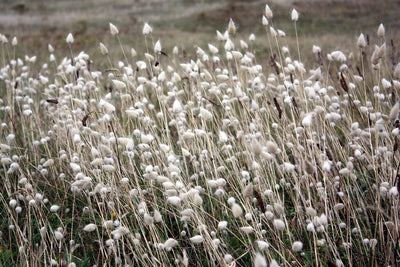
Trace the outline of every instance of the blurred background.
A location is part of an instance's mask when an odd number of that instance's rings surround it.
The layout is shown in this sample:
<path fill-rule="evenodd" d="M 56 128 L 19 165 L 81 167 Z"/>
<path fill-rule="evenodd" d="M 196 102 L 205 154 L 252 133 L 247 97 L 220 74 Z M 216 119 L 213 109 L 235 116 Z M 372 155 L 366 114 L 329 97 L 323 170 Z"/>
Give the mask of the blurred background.
<path fill-rule="evenodd" d="M 298 25 L 302 47 L 311 51 L 312 44 L 319 45 L 326 49 L 346 49 L 349 45 L 355 47 L 356 39 L 361 32 L 375 38 L 377 28 L 381 22 L 386 26 L 387 38 L 399 39 L 400 19 L 400 1 L 396 0 L 280 0 L 261 1 L 241 0 L 118 0 L 39 0 L 27 1 L 1 0 L 0 5 L 0 31 L 10 39 L 17 35 L 19 43 L 18 48 L 26 54 L 39 56 L 43 53 L 47 54 L 47 44 L 51 43 L 59 53 L 64 55 L 67 50 L 65 38 L 70 31 L 76 39 L 73 48 L 75 52 L 84 50 L 93 56 L 100 55 L 98 43 L 103 42 L 109 49 L 119 53 L 118 49 L 111 49 L 119 44 L 109 33 L 109 21 L 119 27 L 121 42 L 128 47 L 134 47 L 139 53 L 144 45 L 142 30 L 144 22 L 148 22 L 153 28 L 153 41 L 160 39 L 166 53 L 170 53 L 173 46 L 177 45 L 181 51 L 184 49 L 193 54 L 197 46 L 206 48 L 207 43 L 217 43 L 216 30 L 224 32 L 231 17 L 238 26 L 237 40 L 248 40 L 249 33 L 255 33 L 257 38 L 254 45 L 257 52 L 267 51 L 265 29 L 260 22 L 267 2 L 275 14 L 271 23 L 276 28 L 286 32 L 285 41 L 290 48 L 294 43 L 294 27 L 290 17 L 291 8 L 296 8 L 300 14 Z"/>

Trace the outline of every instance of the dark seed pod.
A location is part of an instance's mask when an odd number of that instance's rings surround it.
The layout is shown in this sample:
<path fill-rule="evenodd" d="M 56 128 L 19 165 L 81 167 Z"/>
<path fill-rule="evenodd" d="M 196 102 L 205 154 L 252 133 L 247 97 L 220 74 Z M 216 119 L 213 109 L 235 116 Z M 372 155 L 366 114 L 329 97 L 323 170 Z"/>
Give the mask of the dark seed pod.
<path fill-rule="evenodd" d="M 53 104 L 58 104 L 59 103 L 57 99 L 47 99 L 46 102 Z"/>

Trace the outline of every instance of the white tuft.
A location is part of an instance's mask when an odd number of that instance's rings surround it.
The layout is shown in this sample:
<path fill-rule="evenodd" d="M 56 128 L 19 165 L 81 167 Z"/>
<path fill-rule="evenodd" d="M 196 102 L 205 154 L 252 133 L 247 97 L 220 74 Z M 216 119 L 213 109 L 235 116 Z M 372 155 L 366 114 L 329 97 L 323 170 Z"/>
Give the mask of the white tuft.
<path fill-rule="evenodd" d="M 258 253 L 257 253 L 255 258 L 253 264 L 254 267 L 266 267 L 268 266 L 265 258 L 262 254 Z"/>
<path fill-rule="evenodd" d="M 262 20 L 263 27 L 264 26 L 268 26 L 269 23 L 267 18 L 263 15 Z"/>
<path fill-rule="evenodd" d="M 199 244 L 203 242 L 204 240 L 204 239 L 201 235 L 197 235 L 192 237 L 191 236 L 190 241 L 195 244 Z"/>
<path fill-rule="evenodd" d="M 385 29 L 383 24 L 381 23 L 378 28 L 377 33 L 378 36 L 380 37 L 384 37 L 385 33 Z"/>
<path fill-rule="evenodd" d="M 258 247 L 259 250 L 262 251 L 263 251 L 269 248 L 269 244 L 266 242 L 261 240 L 257 240 L 259 241 L 256 241 L 256 243 Z"/>
<path fill-rule="evenodd" d="M 68 44 L 72 44 L 74 42 L 74 38 L 72 34 L 73 33 L 69 33 L 66 38 L 67 45 Z"/>
<path fill-rule="evenodd" d="M 297 21 L 299 17 L 299 15 L 296 9 L 293 9 L 291 13 L 291 17 L 292 21 Z"/>
<path fill-rule="evenodd" d="M 165 247 L 167 251 L 173 248 L 178 245 L 178 241 L 172 238 L 170 238 L 166 240 L 164 244 Z"/>
<path fill-rule="evenodd" d="M 357 40 L 357 46 L 361 49 L 366 47 L 366 41 L 363 33 L 361 33 Z"/>
<path fill-rule="evenodd" d="M 273 222 L 274 227 L 278 230 L 281 231 L 285 230 L 285 225 L 284 221 L 283 221 L 280 219 L 275 219 Z"/>
<path fill-rule="evenodd" d="M 91 232 L 96 230 L 97 228 L 98 227 L 94 224 L 92 223 L 87 225 L 82 229 L 86 232 Z"/>
<path fill-rule="evenodd" d="M 107 48 L 104 44 L 100 42 L 99 47 L 100 45 L 100 50 L 102 54 L 103 55 L 107 55 L 109 52 Z"/>
<path fill-rule="evenodd" d="M 148 35 L 152 33 L 152 31 L 153 31 L 151 26 L 147 23 L 145 23 L 143 29 L 143 35 Z"/>
<path fill-rule="evenodd" d="M 222 221 L 218 223 L 218 228 L 221 230 L 227 229 L 226 228 L 228 224 L 228 222 L 226 221 Z"/>
<path fill-rule="evenodd" d="M 44 164 L 43 162 L 43 167 L 47 168 L 53 166 L 54 164 L 54 160 L 52 159 L 48 159 Z"/>
<path fill-rule="evenodd" d="M 110 31 L 113 36 L 117 35 L 119 32 L 118 28 L 113 24 L 111 23 L 109 23 Z"/>
<path fill-rule="evenodd" d="M 56 205 L 53 205 L 50 207 L 50 211 L 53 213 L 57 212 L 59 210 L 60 206 Z"/>
<path fill-rule="evenodd" d="M 98 106 L 106 111 L 106 113 L 110 114 L 111 113 L 115 112 L 115 106 L 108 102 L 102 99 L 99 102 Z"/>
<path fill-rule="evenodd" d="M 54 230 L 54 235 L 56 239 L 56 240 L 61 241 L 64 237 L 63 233 L 61 233 L 61 232 L 56 230 L 55 232 Z"/>
<path fill-rule="evenodd" d="M 167 198 L 167 203 L 168 203 L 174 206 L 179 206 L 181 203 L 182 199 L 180 197 L 176 196 L 172 196 Z"/>
<path fill-rule="evenodd" d="M 240 217 L 243 213 L 243 211 L 241 207 L 241 206 L 235 203 L 233 203 L 232 206 L 232 212 L 234 217 L 236 218 Z"/>
<path fill-rule="evenodd" d="M 292 246 L 292 250 L 295 252 L 297 252 L 301 251 L 303 247 L 303 243 L 300 241 L 297 241 L 293 242 Z"/>
<path fill-rule="evenodd" d="M 219 50 L 218 49 L 218 48 L 211 44 L 208 44 L 208 47 L 211 53 L 213 54 L 217 54 Z"/>
<path fill-rule="evenodd" d="M 254 231 L 253 227 L 249 226 L 244 226 L 246 227 L 240 227 L 240 230 L 246 234 L 249 234 L 253 232 Z"/>
<path fill-rule="evenodd" d="M 303 118 L 302 122 L 302 126 L 306 128 L 309 128 L 312 124 L 312 117 L 313 115 L 314 114 L 310 113 L 308 114 Z"/>
<path fill-rule="evenodd" d="M 272 19 L 273 17 L 273 13 L 268 4 L 266 4 L 265 9 L 265 15 L 268 19 Z"/>
<path fill-rule="evenodd" d="M 273 267 L 280 267 L 280 266 L 277 262 L 277 261 L 273 259 L 270 263 L 270 265 L 268 266 Z"/>
<path fill-rule="evenodd" d="M 397 119 L 400 111 L 400 104 L 398 101 L 392 108 L 389 115 L 389 119 L 393 121 Z"/>
<path fill-rule="evenodd" d="M 114 86 L 117 90 L 121 90 L 126 88 L 126 84 L 124 82 L 117 80 L 112 80 Z"/>
<path fill-rule="evenodd" d="M 157 54 L 161 53 L 162 49 L 161 43 L 159 39 L 155 44 L 154 46 L 154 50 L 155 54 Z"/>
<path fill-rule="evenodd" d="M 206 121 L 211 121 L 213 117 L 212 113 L 206 109 L 204 108 L 200 108 L 200 114 L 201 118 L 202 118 Z"/>
<path fill-rule="evenodd" d="M 179 100 L 178 99 L 174 99 L 176 100 L 174 101 L 172 109 L 173 113 L 177 114 L 182 112 L 182 106 Z"/>

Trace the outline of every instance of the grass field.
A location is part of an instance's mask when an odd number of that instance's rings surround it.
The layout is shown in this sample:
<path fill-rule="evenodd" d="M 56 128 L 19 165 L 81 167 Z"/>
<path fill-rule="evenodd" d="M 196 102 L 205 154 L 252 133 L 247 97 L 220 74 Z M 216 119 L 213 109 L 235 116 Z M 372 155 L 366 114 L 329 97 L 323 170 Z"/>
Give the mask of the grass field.
<path fill-rule="evenodd" d="M 182 0 L 124 1 L 0 1 L 0 11 L 0 266 L 271 266 L 400 266 L 399 190 L 400 80 L 400 2 L 394 1 L 277 1 L 196 1 Z"/>
<path fill-rule="evenodd" d="M 69 32 L 73 32 L 76 39 L 76 49 L 91 52 L 97 48 L 99 41 L 107 42 L 108 22 L 112 22 L 119 26 L 124 44 L 143 49 L 143 43 L 140 36 L 143 23 L 148 22 L 153 25 L 158 37 L 161 38 L 167 51 L 171 51 L 173 46 L 177 45 L 189 51 L 193 51 L 197 45 L 203 46 L 210 42 L 215 40 L 215 30 L 224 31 L 227 21 L 232 17 L 238 26 L 238 34 L 245 40 L 252 31 L 259 36 L 265 31 L 260 21 L 263 10 L 264 1 L 198 1 L 180 0 L 128 1 L 124 0 L 112 1 L 63 1 L 1 1 L 0 6 L 0 32 L 10 37 L 16 35 L 20 38 L 20 49 L 29 54 L 45 51 L 49 42 L 56 48 L 65 48 L 65 35 Z M 387 35 L 391 38 L 396 38 L 396 29 L 400 26 L 399 19 L 400 4 L 396 1 L 370 1 L 366 0 L 354 1 L 309 1 L 273 1 L 270 5 L 275 11 L 274 22 L 283 30 L 288 33 L 288 43 L 292 40 L 294 30 L 287 18 L 291 7 L 295 7 L 302 15 L 302 22 L 298 26 L 299 33 L 304 37 L 305 45 L 317 43 L 329 49 L 339 48 L 338 44 L 345 46 L 352 44 L 361 31 L 370 34 L 375 32 L 376 25 L 383 23 L 388 27 Z M 261 52 L 266 45 L 261 39 L 258 44 Z M 332 38 L 340 41 L 333 43 Z M 114 45 L 113 41 L 107 45 Z"/>

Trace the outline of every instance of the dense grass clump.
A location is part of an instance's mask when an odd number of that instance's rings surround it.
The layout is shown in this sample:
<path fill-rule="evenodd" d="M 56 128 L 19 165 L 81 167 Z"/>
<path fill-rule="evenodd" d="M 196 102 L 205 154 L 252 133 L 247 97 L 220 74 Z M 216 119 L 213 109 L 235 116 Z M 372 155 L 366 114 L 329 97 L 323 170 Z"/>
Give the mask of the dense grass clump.
<path fill-rule="evenodd" d="M 301 16 L 294 9 L 291 14 L 297 47 L 288 49 L 284 32 L 275 28 L 272 11 L 267 5 L 262 22 L 266 30 L 265 40 L 266 56 L 254 48 L 255 35 L 251 34 L 248 41 L 238 39 L 234 21 L 230 19 L 226 33 L 217 32 L 217 40 L 206 47 L 198 47 L 194 56 L 175 47 L 171 53 L 165 51 L 149 24 L 144 24 L 143 35 L 146 51 L 127 50 L 120 40 L 118 27 L 110 23 L 110 33 L 122 50 L 120 59 L 110 57 L 108 48 L 101 42 L 99 48 L 104 58 L 91 59 L 87 53 L 74 51 L 74 36 L 68 33 L 64 58 L 59 58 L 49 44 L 49 61 L 15 54 L 16 37 L 10 42 L 1 34 L 0 107 L 1 132 L 0 137 L 1 167 L 0 264 L 5 265 L 47 266 L 52 265 L 181 266 L 300 266 L 399 265 L 399 217 L 400 161 L 398 149 L 400 128 L 399 115 L 400 66 L 394 43 L 386 40 L 384 26 L 380 25 L 375 36 L 360 35 L 354 46 L 343 51 L 325 51 L 316 45 L 303 48 L 301 37 L 297 37 L 297 23 L 301 23 Z M 304 51 L 312 49 L 314 57 L 303 59 Z"/>

